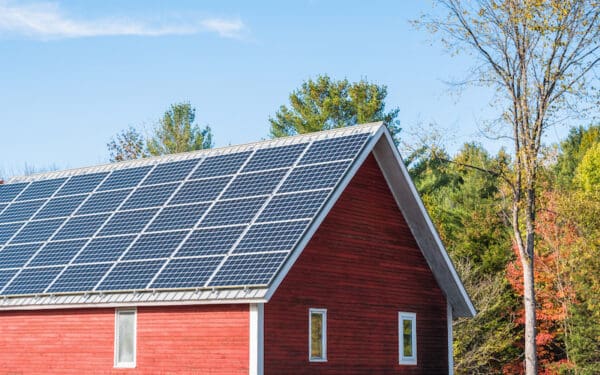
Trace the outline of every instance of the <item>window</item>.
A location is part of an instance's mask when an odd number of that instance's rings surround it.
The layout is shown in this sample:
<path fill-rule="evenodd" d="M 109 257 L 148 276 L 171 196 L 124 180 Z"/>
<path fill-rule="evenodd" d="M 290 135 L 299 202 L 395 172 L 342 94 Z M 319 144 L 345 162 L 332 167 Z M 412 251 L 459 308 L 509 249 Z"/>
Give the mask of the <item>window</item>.
<path fill-rule="evenodd" d="M 416 330 L 416 313 L 400 312 L 399 315 L 399 364 L 416 365 L 417 363 L 417 353 Z"/>
<path fill-rule="evenodd" d="M 327 327 L 327 309 L 310 309 L 309 311 L 309 358 L 311 362 L 325 362 L 327 359 Z"/>
<path fill-rule="evenodd" d="M 136 364 L 136 310 L 132 309 L 122 310 L 116 310 L 115 329 L 115 367 L 133 368 Z"/>

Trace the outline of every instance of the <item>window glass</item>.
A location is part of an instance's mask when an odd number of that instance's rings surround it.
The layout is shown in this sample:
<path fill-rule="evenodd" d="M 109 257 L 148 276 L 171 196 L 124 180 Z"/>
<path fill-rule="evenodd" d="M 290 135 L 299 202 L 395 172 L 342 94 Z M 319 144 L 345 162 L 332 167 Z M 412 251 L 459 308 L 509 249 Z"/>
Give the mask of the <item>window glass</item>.
<path fill-rule="evenodd" d="M 412 357 L 412 324 L 411 320 L 405 319 L 403 319 L 403 339 L 404 343 L 403 348 L 403 355 L 406 357 Z"/>
<path fill-rule="evenodd" d="M 408 312 L 400 312 L 398 315 L 399 319 L 398 323 L 399 325 L 399 363 L 407 365 L 417 365 L 417 346 L 416 339 L 417 341 L 416 328 L 416 314 Z"/>
<path fill-rule="evenodd" d="M 310 327 L 310 333 L 309 352 L 311 361 L 326 361 L 326 310 L 322 309 L 310 309 L 310 319 L 309 323 Z"/>
<path fill-rule="evenodd" d="M 117 331 L 116 366 L 133 366 L 135 363 L 135 350 L 136 320 L 135 311 L 117 311 L 117 324 L 116 329 Z"/>

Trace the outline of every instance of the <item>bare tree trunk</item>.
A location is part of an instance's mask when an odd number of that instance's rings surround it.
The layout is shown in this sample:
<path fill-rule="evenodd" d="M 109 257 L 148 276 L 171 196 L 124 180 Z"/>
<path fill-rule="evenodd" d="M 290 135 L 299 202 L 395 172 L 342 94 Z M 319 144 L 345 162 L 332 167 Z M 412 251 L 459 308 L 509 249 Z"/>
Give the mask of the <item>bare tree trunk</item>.
<path fill-rule="evenodd" d="M 528 257 L 528 259 L 521 258 L 521 260 L 523 271 L 524 293 L 525 323 L 525 359 L 526 375 L 533 375 L 537 374 L 537 363 L 536 340 L 536 303 L 534 283 L 534 259 Z"/>

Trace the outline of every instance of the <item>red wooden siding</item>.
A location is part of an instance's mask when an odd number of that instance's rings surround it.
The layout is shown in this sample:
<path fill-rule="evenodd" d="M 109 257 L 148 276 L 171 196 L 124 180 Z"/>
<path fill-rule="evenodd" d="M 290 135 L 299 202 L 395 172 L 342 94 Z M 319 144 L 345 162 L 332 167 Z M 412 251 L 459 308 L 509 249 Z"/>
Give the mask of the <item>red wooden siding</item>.
<path fill-rule="evenodd" d="M 374 158 L 370 156 L 362 166 L 265 308 L 265 374 L 448 374 L 447 348 L 446 301 L 397 206 Z M 417 317 L 418 366 L 398 365 L 398 311 L 415 312 Z M 327 309 L 327 363 L 308 363 L 308 312 L 310 307 Z"/>
<path fill-rule="evenodd" d="M 137 369 L 114 369 L 114 330 L 115 316 L 114 309 L 80 309 L 0 312 L 0 374 L 157 374 L 247 374 L 249 359 L 249 316 L 248 305 L 215 305 L 211 306 L 175 306 L 138 308 L 137 327 Z"/>

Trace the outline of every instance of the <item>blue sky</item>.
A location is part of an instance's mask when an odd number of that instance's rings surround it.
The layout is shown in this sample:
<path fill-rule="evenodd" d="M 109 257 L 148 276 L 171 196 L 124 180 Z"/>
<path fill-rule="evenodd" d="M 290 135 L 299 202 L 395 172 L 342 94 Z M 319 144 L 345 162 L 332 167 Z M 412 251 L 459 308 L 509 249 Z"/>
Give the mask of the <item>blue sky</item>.
<path fill-rule="evenodd" d="M 296 1 L 292 2 L 206 1 L 90 1 L 24 2 L 0 0 L 0 174 L 8 175 L 22 171 L 24 166 L 70 168 L 103 163 L 109 159 L 106 144 L 114 134 L 129 126 L 151 128 L 172 102 L 189 101 L 196 107 L 199 124 L 213 127 L 216 146 L 256 141 L 268 136 L 268 120 L 288 98 L 288 94 L 308 78 L 324 73 L 336 78 L 365 79 L 388 86 L 388 107 L 399 107 L 404 137 L 410 142 L 410 133 L 434 122 L 445 133 L 449 150 L 456 150 L 462 142 L 474 139 L 493 149 L 499 145 L 478 136 L 478 127 L 483 121 L 495 118 L 497 112 L 489 105 L 490 91 L 472 88 L 459 95 L 444 82 L 465 77 L 467 70 L 474 62 L 470 56 L 451 57 L 423 30 L 417 30 L 408 22 L 425 12 L 435 11 L 429 1 Z M 558 141 L 564 130 L 550 131 L 548 141 Z"/>

